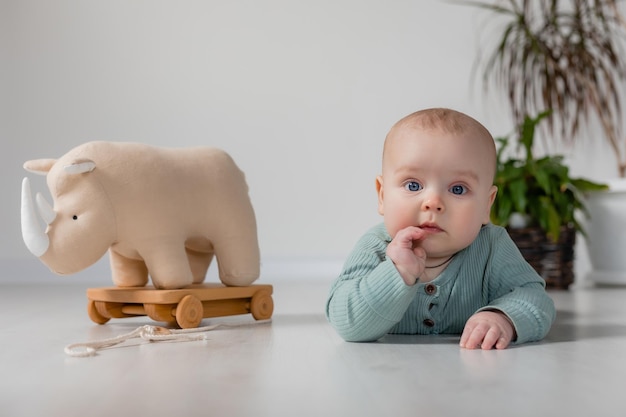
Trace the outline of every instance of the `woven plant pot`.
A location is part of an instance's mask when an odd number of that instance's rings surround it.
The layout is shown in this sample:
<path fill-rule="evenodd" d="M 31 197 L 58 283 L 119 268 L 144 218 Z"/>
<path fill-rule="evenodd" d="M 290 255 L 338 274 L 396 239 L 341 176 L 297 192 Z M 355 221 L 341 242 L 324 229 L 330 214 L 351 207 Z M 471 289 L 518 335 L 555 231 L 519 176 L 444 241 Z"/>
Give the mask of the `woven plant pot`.
<path fill-rule="evenodd" d="M 563 226 L 561 230 L 559 238 L 557 242 L 548 239 L 543 229 L 536 227 L 530 227 L 518 229 L 507 229 L 511 237 L 524 257 L 529 263 L 545 281 L 548 288 L 563 289 L 567 289 L 574 281 L 574 272 L 573 267 L 576 232 L 574 228 L 570 226 Z"/>

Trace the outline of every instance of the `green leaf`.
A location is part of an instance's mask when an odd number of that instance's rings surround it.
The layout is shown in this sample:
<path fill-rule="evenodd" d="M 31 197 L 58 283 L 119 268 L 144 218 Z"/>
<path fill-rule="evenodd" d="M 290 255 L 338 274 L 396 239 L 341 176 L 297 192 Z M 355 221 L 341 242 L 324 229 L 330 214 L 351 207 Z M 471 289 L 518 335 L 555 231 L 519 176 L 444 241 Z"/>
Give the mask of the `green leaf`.
<path fill-rule="evenodd" d="M 586 179 L 580 178 L 575 178 L 570 180 L 572 184 L 575 188 L 581 192 L 596 191 L 604 191 L 609 189 L 608 184 L 596 183 Z"/>
<path fill-rule="evenodd" d="M 551 202 L 549 198 L 545 197 L 540 198 L 541 208 L 544 213 L 544 217 L 543 217 L 545 224 L 541 226 L 546 232 L 547 236 L 551 238 L 553 241 L 557 241 L 560 233 L 560 229 L 563 224 L 559 212 L 555 208 Z"/>
<path fill-rule="evenodd" d="M 549 172 L 548 172 L 544 170 L 535 170 L 534 175 L 538 185 L 542 188 L 544 193 L 550 195 L 551 193 L 551 181 Z"/>
<path fill-rule="evenodd" d="M 527 184 L 523 178 L 519 178 L 508 183 L 511 201 L 515 211 L 522 213 L 526 213 L 527 200 L 526 195 L 528 188 Z"/>

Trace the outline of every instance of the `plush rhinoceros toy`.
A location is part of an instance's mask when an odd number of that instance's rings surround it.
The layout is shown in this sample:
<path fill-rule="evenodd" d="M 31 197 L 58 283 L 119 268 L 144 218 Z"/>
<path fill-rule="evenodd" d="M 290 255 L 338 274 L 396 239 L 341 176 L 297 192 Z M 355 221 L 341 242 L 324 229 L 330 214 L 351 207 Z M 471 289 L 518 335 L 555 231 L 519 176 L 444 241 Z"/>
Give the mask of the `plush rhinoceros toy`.
<path fill-rule="evenodd" d="M 36 199 L 38 211 L 48 226 L 44 233 L 37 217 L 28 178 L 24 178 L 22 188 L 22 233 L 27 248 L 54 272 L 62 275 L 75 273 L 93 264 L 109 251 L 113 283 L 121 287 L 138 287 L 147 285 L 149 276 L 157 289 L 173 289 L 203 282 L 213 257 L 217 259 L 220 281 L 229 286 L 248 286 L 259 277 L 260 260 L 255 217 L 244 175 L 228 154 L 221 150 L 207 147 L 180 149 L 167 149 L 140 144 L 99 141 L 86 143 L 73 149 L 59 159 L 28 160 L 23 166 L 27 171 L 47 175 L 47 183 L 55 204 L 51 207 L 39 193 Z"/>

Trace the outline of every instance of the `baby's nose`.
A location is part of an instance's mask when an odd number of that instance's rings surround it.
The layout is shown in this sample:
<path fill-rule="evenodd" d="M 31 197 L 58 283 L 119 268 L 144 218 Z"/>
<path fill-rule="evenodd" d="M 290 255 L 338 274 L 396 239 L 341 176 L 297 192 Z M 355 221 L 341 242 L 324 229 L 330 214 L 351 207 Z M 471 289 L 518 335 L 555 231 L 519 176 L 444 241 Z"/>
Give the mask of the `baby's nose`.
<path fill-rule="evenodd" d="M 444 211 L 444 207 L 442 199 L 437 195 L 433 195 L 429 197 L 424 201 L 423 206 L 424 210 L 429 211 L 433 211 L 442 212 Z"/>

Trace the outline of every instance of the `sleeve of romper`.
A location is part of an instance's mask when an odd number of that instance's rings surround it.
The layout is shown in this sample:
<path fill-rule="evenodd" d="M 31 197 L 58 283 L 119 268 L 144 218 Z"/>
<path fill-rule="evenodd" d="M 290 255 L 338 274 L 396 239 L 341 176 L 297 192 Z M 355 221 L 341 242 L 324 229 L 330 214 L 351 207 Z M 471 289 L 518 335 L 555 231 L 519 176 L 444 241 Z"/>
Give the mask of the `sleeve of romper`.
<path fill-rule="evenodd" d="M 496 242 L 492 249 L 495 253 L 491 265 L 489 288 L 489 305 L 480 310 L 498 309 L 508 316 L 514 325 L 517 337 L 514 343 L 519 344 L 543 339 L 550 329 L 556 315 L 554 303 L 545 290 L 545 282 L 525 260 L 517 247 L 507 234 L 505 229 L 500 229 L 496 237 Z"/>
<path fill-rule="evenodd" d="M 357 342 L 374 341 L 382 337 L 396 324 L 400 321 L 414 298 L 417 286 L 407 286 L 404 282 L 391 261 L 385 258 L 387 242 L 378 234 L 370 231 L 361 238 L 347 259 L 340 275 L 332 285 L 326 305 L 326 318 L 344 340 Z"/>

